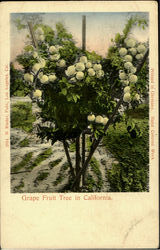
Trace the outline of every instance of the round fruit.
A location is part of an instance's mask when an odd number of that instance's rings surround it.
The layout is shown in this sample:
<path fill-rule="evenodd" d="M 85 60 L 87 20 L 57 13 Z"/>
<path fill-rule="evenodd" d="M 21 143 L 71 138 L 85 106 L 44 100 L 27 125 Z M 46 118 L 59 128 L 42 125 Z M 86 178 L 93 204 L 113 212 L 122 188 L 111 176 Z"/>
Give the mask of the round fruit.
<path fill-rule="evenodd" d="M 33 53 L 33 57 L 36 58 L 38 57 L 38 54 L 35 50 Z"/>
<path fill-rule="evenodd" d="M 74 83 L 75 81 L 76 83 L 76 78 L 74 77 L 73 77 L 69 80 Z"/>
<path fill-rule="evenodd" d="M 76 69 L 77 71 L 81 71 L 85 70 L 85 66 L 84 63 L 79 62 L 79 63 L 76 64 Z"/>
<path fill-rule="evenodd" d="M 28 73 L 27 73 L 25 74 L 24 75 L 24 80 L 29 82 L 33 82 L 34 77 L 33 79 L 33 77 L 34 76 Z"/>
<path fill-rule="evenodd" d="M 124 58 L 125 61 L 128 62 L 132 62 L 132 56 L 130 55 L 126 55 Z"/>
<path fill-rule="evenodd" d="M 138 78 L 137 77 L 136 75 L 131 74 L 129 77 L 129 82 L 132 83 L 136 83 Z"/>
<path fill-rule="evenodd" d="M 87 57 L 85 56 L 81 56 L 80 58 L 80 62 L 85 63 L 87 63 Z"/>
<path fill-rule="evenodd" d="M 93 68 L 89 68 L 88 71 L 88 75 L 90 76 L 94 76 L 95 74 L 95 70 L 94 72 Z"/>
<path fill-rule="evenodd" d="M 131 62 L 127 62 L 124 64 L 124 68 L 129 70 L 133 65 Z"/>
<path fill-rule="evenodd" d="M 100 64 L 94 64 L 93 68 L 96 72 L 97 71 L 102 69 L 102 65 Z"/>
<path fill-rule="evenodd" d="M 130 87 L 128 86 L 124 88 L 124 93 L 129 93 L 130 91 Z"/>
<path fill-rule="evenodd" d="M 84 77 L 84 73 L 82 72 L 77 72 L 76 77 L 78 80 L 82 80 Z"/>
<path fill-rule="evenodd" d="M 91 114 L 93 115 L 88 115 L 88 117 L 87 118 L 89 122 L 93 122 L 95 119 L 95 115 Z"/>
<path fill-rule="evenodd" d="M 128 104 L 131 100 L 131 97 L 130 92 L 129 94 L 128 92 L 124 94 L 123 100 L 124 102 L 128 102 Z"/>
<path fill-rule="evenodd" d="M 133 48 L 129 49 L 129 50 L 133 56 L 135 56 L 137 52 L 136 48 Z"/>
<path fill-rule="evenodd" d="M 119 51 L 120 56 L 125 56 L 127 53 L 127 49 L 125 48 L 121 48 Z"/>
<path fill-rule="evenodd" d="M 96 72 L 97 79 L 98 78 L 100 78 L 104 76 L 104 71 L 102 70 L 100 70 Z"/>
<path fill-rule="evenodd" d="M 48 79 L 50 82 L 54 82 L 57 78 L 55 74 L 50 74 L 52 75 L 49 75 Z"/>
<path fill-rule="evenodd" d="M 130 72 L 134 74 L 134 72 L 135 74 L 137 69 L 134 67 L 132 67 L 128 70 L 130 70 Z"/>
<path fill-rule="evenodd" d="M 127 80 L 121 80 L 122 82 L 125 86 L 128 85 L 129 85 L 129 81 Z"/>
<path fill-rule="evenodd" d="M 106 125 L 109 119 L 106 117 L 104 118 L 103 119 L 103 125 Z"/>
<path fill-rule="evenodd" d="M 34 66 L 33 64 L 32 71 L 36 73 L 37 72 L 38 72 L 41 67 L 41 64 L 40 63 L 36 63 Z"/>
<path fill-rule="evenodd" d="M 55 55 L 51 55 L 50 58 L 52 61 L 56 61 L 59 60 L 60 56 L 60 54 L 53 54 Z"/>
<path fill-rule="evenodd" d="M 58 51 L 58 49 L 54 46 L 50 46 L 49 51 L 51 54 L 57 53 Z"/>
<path fill-rule="evenodd" d="M 48 81 L 49 80 L 47 75 L 43 75 L 40 80 L 42 84 L 43 83 L 47 83 Z"/>
<path fill-rule="evenodd" d="M 135 47 L 136 43 L 136 41 L 134 39 L 130 38 L 125 41 L 127 47 L 131 47 L 129 48 Z"/>
<path fill-rule="evenodd" d="M 92 63 L 91 62 L 87 62 L 86 64 L 86 68 L 91 68 L 92 67 Z"/>
<path fill-rule="evenodd" d="M 62 67 L 61 68 L 66 66 L 66 62 L 63 58 L 62 60 L 60 60 L 58 65 L 60 66 L 58 67 Z"/>
<path fill-rule="evenodd" d="M 126 79 L 126 75 L 125 72 L 121 72 L 119 75 L 119 77 L 121 80 L 125 80 Z"/>
<path fill-rule="evenodd" d="M 134 100 L 139 101 L 140 100 L 140 96 L 141 95 L 137 94 L 134 96 Z"/>
<path fill-rule="evenodd" d="M 41 90 L 37 89 L 33 94 L 34 97 L 38 97 L 38 98 L 42 96 L 42 94 Z"/>
<path fill-rule="evenodd" d="M 146 49 L 144 45 L 143 46 L 142 44 L 138 46 L 137 49 L 139 53 L 144 53 Z"/>
<path fill-rule="evenodd" d="M 65 72 L 67 76 L 71 76 L 75 74 L 76 73 L 74 64 L 73 66 L 69 66 Z"/>
<path fill-rule="evenodd" d="M 103 125 L 103 117 L 99 115 L 97 117 L 96 115 L 95 122 L 101 124 L 102 123 Z"/>
<path fill-rule="evenodd" d="M 143 54 L 137 54 L 136 57 L 137 60 L 141 60 L 143 58 Z"/>

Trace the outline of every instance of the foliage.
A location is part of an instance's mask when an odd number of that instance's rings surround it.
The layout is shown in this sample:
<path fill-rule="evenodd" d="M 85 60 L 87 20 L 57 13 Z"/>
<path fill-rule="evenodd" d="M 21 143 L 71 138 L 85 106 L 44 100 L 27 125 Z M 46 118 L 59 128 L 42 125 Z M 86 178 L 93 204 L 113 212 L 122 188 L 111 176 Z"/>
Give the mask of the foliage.
<path fill-rule="evenodd" d="M 49 163 L 49 165 L 50 169 L 51 169 L 58 165 L 62 160 L 62 158 L 59 158 Z"/>
<path fill-rule="evenodd" d="M 97 161 L 95 157 L 92 157 L 92 158 L 89 165 L 89 171 L 87 173 L 86 183 L 85 186 L 83 186 L 81 191 L 84 192 L 100 192 L 102 188 L 103 185 L 102 174 L 100 170 L 100 165 L 98 161 Z"/>
<path fill-rule="evenodd" d="M 92 176 L 93 175 L 88 174 L 86 179 L 86 183 L 87 189 L 86 187 L 85 191 L 90 192 L 94 192 L 96 189 L 96 183 Z"/>
<path fill-rule="evenodd" d="M 149 138 L 148 129 L 149 131 L 148 117 L 144 117 L 143 112 L 139 112 L 140 108 L 136 110 L 129 111 L 130 118 L 132 117 L 133 122 L 137 124 L 140 129 L 142 133 L 141 135 L 137 134 L 136 138 L 132 138 L 127 131 L 125 122 L 122 122 L 116 125 L 116 129 L 110 127 L 106 136 L 103 141 L 106 146 L 116 158 L 119 162 L 119 164 L 113 164 L 112 169 L 108 170 L 107 175 L 108 173 L 108 178 L 111 187 L 111 191 L 116 192 L 140 192 L 148 190 L 148 183 L 149 161 L 149 157 L 148 153 L 149 149 Z M 144 108 L 145 113 L 147 113 L 145 110 L 148 108 Z M 142 117 L 139 117 L 141 113 Z"/>
<path fill-rule="evenodd" d="M 11 170 L 12 173 L 16 173 L 17 172 L 24 167 L 28 166 L 27 165 L 30 161 L 32 157 L 33 153 L 32 152 L 28 152 L 30 153 L 25 154 L 21 162 L 13 166 Z"/>
<path fill-rule="evenodd" d="M 21 14 L 21 13 L 19 14 L 15 14 L 19 16 L 18 17 L 14 18 L 13 22 L 14 22 L 16 26 L 19 31 L 24 29 L 28 28 L 28 27 L 27 23 L 30 22 L 32 22 L 35 26 L 37 23 L 41 23 L 42 21 L 42 15 L 44 14 L 39 15 L 41 14 L 28 14 L 28 12 L 26 16 L 26 14 Z"/>
<path fill-rule="evenodd" d="M 134 109 L 129 109 L 126 111 L 126 115 L 128 115 L 130 117 L 140 119 L 146 118 L 147 120 L 149 117 L 149 105 L 145 104 L 142 104 L 140 105 Z"/>
<path fill-rule="evenodd" d="M 27 168 L 31 170 L 37 166 L 43 161 L 50 157 L 52 154 L 52 150 L 53 149 L 49 148 L 45 150 L 40 154 L 39 154 L 33 162 L 31 162 L 29 167 Z"/>
<path fill-rule="evenodd" d="M 96 187 L 96 191 L 101 191 L 101 189 L 103 185 L 102 174 L 100 170 L 100 165 L 96 159 L 95 157 L 92 157 L 90 164 L 91 170 L 96 175 L 97 179 Z"/>
<path fill-rule="evenodd" d="M 10 96 L 26 96 L 32 89 L 32 87 L 27 84 L 24 80 L 23 75 L 23 71 L 15 69 L 14 65 L 13 64 L 12 62 L 10 65 Z"/>
<path fill-rule="evenodd" d="M 89 60 L 94 61 L 101 61 L 102 60 L 102 56 L 98 55 L 95 51 L 89 52 L 90 51 L 85 51 L 85 54 Z"/>
<path fill-rule="evenodd" d="M 148 25 L 148 20 L 146 18 L 142 18 L 142 16 L 134 15 L 135 16 L 131 16 L 126 23 L 126 24 L 123 30 L 123 34 L 117 33 L 116 32 L 115 39 L 111 39 L 112 42 L 117 46 L 119 46 L 119 44 L 124 44 L 125 39 L 129 36 L 133 28 L 133 27 L 137 26 L 143 28 L 141 29 L 145 29 Z M 111 45 L 109 52 L 109 53 L 112 52 L 113 45 L 112 47 Z M 114 48 L 116 48 L 115 46 Z"/>
<path fill-rule="evenodd" d="M 24 140 L 20 141 L 19 146 L 21 147 L 25 147 L 29 146 L 29 139 L 26 137 Z"/>
<path fill-rule="evenodd" d="M 69 168 L 69 167 L 68 163 L 64 163 L 61 167 L 60 172 L 59 170 L 58 176 L 54 182 L 53 183 L 54 186 L 56 186 L 61 183 L 64 179 L 66 175 L 65 171 Z"/>
<path fill-rule="evenodd" d="M 47 178 L 49 174 L 49 172 L 39 172 L 39 173 L 35 180 L 34 181 L 35 186 L 37 186 L 39 182 L 44 180 L 47 179 Z"/>
<path fill-rule="evenodd" d="M 76 147 L 75 142 L 74 142 L 70 144 L 69 147 L 70 152 L 75 152 L 76 151 Z"/>
<path fill-rule="evenodd" d="M 36 119 L 34 115 L 32 115 L 32 103 L 18 102 L 15 104 L 13 104 L 11 110 L 12 110 L 11 115 L 11 127 L 14 128 L 20 128 L 26 132 L 31 132 L 33 128 L 33 123 Z"/>
<path fill-rule="evenodd" d="M 14 191 L 15 192 L 21 192 L 21 188 L 25 187 L 24 186 L 24 181 L 22 179 L 19 184 L 20 185 L 15 186 Z"/>

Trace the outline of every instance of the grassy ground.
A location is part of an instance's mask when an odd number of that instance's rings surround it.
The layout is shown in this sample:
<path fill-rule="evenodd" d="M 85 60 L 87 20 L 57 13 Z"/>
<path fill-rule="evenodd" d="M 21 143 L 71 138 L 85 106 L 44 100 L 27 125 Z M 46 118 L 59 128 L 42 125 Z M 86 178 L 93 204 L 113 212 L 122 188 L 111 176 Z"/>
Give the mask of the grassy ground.
<path fill-rule="evenodd" d="M 33 123 L 36 119 L 37 118 L 33 115 L 32 114 L 32 104 L 27 102 L 28 103 L 22 102 L 17 102 L 17 103 L 12 105 L 11 120 L 11 127 L 14 128 L 20 128 L 26 132 L 31 132 L 33 128 Z"/>
<path fill-rule="evenodd" d="M 41 164 L 39 163 L 43 163 L 41 162 L 45 160 L 48 158 L 52 155 L 52 148 L 47 148 L 49 149 L 44 150 L 42 153 L 37 156 L 35 160 L 31 163 L 30 162 L 30 167 L 29 165 L 28 169 L 31 170 L 37 166 Z"/>
<path fill-rule="evenodd" d="M 115 129 L 111 125 L 106 136 L 103 141 L 104 144 L 107 148 L 116 158 L 119 162 L 119 164 L 113 164 L 112 169 L 108 170 L 108 178 L 111 187 L 111 191 L 116 192 L 129 192 L 148 191 L 148 183 L 149 161 L 149 134 L 148 113 L 148 109 L 147 105 L 140 105 L 138 109 L 128 111 L 129 118 L 131 119 L 131 122 L 134 122 L 141 133 L 139 134 L 138 129 L 137 132 L 136 138 L 132 138 L 128 132 L 125 123 L 121 122 L 117 124 Z"/>
<path fill-rule="evenodd" d="M 15 165 L 11 168 L 11 172 L 13 173 L 17 173 L 19 171 L 23 168 L 27 166 L 29 163 L 32 157 L 33 153 L 32 152 L 28 152 L 30 153 L 25 154 L 21 162 Z"/>

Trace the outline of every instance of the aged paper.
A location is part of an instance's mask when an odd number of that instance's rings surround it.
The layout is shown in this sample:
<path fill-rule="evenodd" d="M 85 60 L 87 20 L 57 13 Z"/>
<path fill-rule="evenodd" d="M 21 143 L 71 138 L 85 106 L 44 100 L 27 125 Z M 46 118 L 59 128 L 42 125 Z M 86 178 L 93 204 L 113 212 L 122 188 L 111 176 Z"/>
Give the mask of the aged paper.
<path fill-rule="evenodd" d="M 1 103 L 1 122 L 0 126 L 1 144 L 0 150 L 1 166 L 1 247 L 4 248 L 157 248 L 159 244 L 159 239 L 158 225 L 159 221 L 158 208 L 158 156 L 159 152 L 158 145 L 158 52 L 158 10 L 156 1 L 143 1 L 129 2 L 125 1 L 87 2 L 76 1 L 62 2 L 31 2 L 6 2 L 1 3 L 0 31 L 1 35 L 0 41 L 1 57 L 0 67 L 1 71 L 0 99 Z M 149 14 L 149 53 L 150 101 L 150 149 L 149 153 L 150 157 L 149 168 L 150 168 L 149 185 L 149 192 L 131 192 L 97 193 L 98 197 L 105 196 L 105 199 L 88 199 L 91 194 L 79 193 L 69 193 L 65 194 L 51 193 L 11 193 L 10 168 L 11 164 L 10 157 L 10 110 L 9 85 L 10 77 L 9 73 L 10 57 L 11 56 L 10 49 L 14 47 L 10 42 L 10 25 L 10 15 L 14 13 L 31 13 L 80 13 L 84 14 L 90 12 L 94 13 L 117 12 L 145 12 Z M 25 197 L 29 197 L 28 201 Z"/>

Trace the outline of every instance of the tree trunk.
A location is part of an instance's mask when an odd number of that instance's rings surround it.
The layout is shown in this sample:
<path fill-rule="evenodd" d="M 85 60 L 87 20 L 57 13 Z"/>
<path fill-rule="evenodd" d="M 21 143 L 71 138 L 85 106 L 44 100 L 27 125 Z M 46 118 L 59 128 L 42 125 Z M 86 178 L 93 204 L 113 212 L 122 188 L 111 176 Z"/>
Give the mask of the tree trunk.
<path fill-rule="evenodd" d="M 86 16 L 84 16 L 86 15 L 82 16 L 82 50 L 85 51 L 86 49 Z"/>
<path fill-rule="evenodd" d="M 68 149 L 67 143 L 64 139 L 63 144 L 64 148 L 68 163 L 69 163 L 70 171 L 73 179 L 75 179 L 75 177 L 74 168 L 73 168 L 71 160 Z"/>
<path fill-rule="evenodd" d="M 34 33 L 32 23 L 30 22 L 28 22 L 28 24 L 31 35 L 33 45 L 36 49 L 38 47 L 37 44 Z"/>
<path fill-rule="evenodd" d="M 81 170 L 80 163 L 81 163 L 80 148 L 80 137 L 79 135 L 76 139 L 76 164 L 75 168 L 76 174 L 76 178 L 74 178 L 78 181 L 76 181 L 76 185 L 74 187 L 74 191 L 78 191 L 80 186 L 80 183 L 81 175 L 79 175 L 79 174 Z"/>
<path fill-rule="evenodd" d="M 86 147 L 85 149 L 86 143 L 85 138 L 86 140 L 85 133 L 82 133 L 82 168 L 85 162 L 85 155 Z M 85 170 L 82 176 L 82 185 L 85 185 L 86 177 L 86 172 Z"/>

